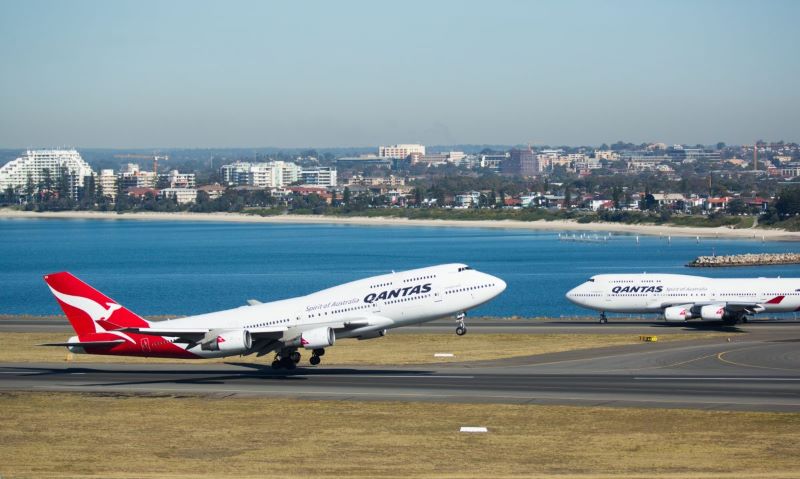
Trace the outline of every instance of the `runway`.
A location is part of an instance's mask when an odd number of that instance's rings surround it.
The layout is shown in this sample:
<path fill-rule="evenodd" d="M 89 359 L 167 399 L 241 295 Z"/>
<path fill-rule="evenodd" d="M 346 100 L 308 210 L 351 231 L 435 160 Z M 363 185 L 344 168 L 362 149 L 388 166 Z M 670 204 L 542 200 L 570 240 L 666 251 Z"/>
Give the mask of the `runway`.
<path fill-rule="evenodd" d="M 428 366 L 347 368 L 328 366 L 302 367 L 290 372 L 273 370 L 267 366 L 231 363 L 221 364 L 136 365 L 87 363 L 74 366 L 64 363 L 0 364 L 0 390 L 95 392 L 118 394 L 200 394 L 281 397 L 313 399 L 433 401 L 687 408 L 723 410 L 780 411 L 800 412 L 800 328 L 780 327 L 781 331 L 753 332 L 730 343 L 719 339 L 690 342 L 647 343 L 492 361 Z"/>

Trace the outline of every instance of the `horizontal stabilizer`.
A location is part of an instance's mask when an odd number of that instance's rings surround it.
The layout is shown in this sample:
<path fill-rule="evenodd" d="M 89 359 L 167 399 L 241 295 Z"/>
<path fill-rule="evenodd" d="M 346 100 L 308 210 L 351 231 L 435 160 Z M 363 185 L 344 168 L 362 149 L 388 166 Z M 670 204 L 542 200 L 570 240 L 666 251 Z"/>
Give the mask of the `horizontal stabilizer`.
<path fill-rule="evenodd" d="M 97 341 L 71 342 L 51 343 L 40 344 L 37 346 L 54 346 L 67 347 L 71 346 L 76 347 L 112 347 L 118 344 L 126 342 L 120 338 L 119 340 Z"/>

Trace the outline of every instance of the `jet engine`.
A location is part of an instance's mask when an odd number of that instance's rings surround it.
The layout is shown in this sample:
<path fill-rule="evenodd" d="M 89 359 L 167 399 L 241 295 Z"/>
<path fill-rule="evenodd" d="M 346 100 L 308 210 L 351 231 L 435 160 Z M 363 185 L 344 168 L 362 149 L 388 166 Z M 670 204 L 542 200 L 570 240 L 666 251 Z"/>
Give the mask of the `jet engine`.
<path fill-rule="evenodd" d="M 329 327 L 323 327 L 304 331 L 300 337 L 300 345 L 306 349 L 310 350 L 323 348 L 334 345 L 335 341 L 335 333 L 333 329 Z"/>
<path fill-rule="evenodd" d="M 363 340 L 376 338 L 385 336 L 387 331 L 386 329 L 380 329 L 382 330 L 378 330 L 366 332 L 358 336 L 357 337 L 358 340 Z"/>
<path fill-rule="evenodd" d="M 726 313 L 724 304 L 713 304 L 711 305 L 706 305 L 701 307 L 700 312 L 700 317 L 705 320 L 722 320 Z"/>
<path fill-rule="evenodd" d="M 207 351 L 219 351 L 234 354 L 242 354 L 250 350 L 252 343 L 252 338 L 249 330 L 239 329 L 232 330 L 215 330 L 209 331 L 201 343 L 201 349 Z"/>
<path fill-rule="evenodd" d="M 670 321 L 682 321 L 690 319 L 694 317 L 691 312 L 691 305 L 686 306 L 674 306 L 665 308 L 664 312 L 664 316 L 665 320 Z"/>

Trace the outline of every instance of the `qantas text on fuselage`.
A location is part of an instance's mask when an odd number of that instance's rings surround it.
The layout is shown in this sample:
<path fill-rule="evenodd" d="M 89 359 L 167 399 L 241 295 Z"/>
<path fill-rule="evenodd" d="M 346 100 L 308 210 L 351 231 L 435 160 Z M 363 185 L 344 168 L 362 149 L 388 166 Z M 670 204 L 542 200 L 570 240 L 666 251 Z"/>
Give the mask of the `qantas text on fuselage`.
<path fill-rule="evenodd" d="M 605 274 L 594 276 L 584 283 L 566 293 L 567 299 L 580 306 L 603 312 L 634 313 L 661 313 L 667 321 L 682 321 L 692 319 L 721 320 L 733 323 L 746 319 L 748 315 L 766 312 L 782 313 L 800 311 L 800 278 L 711 278 L 687 275 L 665 274 Z"/>
<path fill-rule="evenodd" d="M 49 346 L 65 346 L 75 353 L 154 357 L 209 358 L 248 354 L 264 355 L 275 351 L 274 367 L 292 368 L 300 359 L 300 348 L 312 351 L 310 362 L 317 365 L 326 348 L 334 345 L 336 339 L 348 338 L 369 339 L 382 337 L 388 329 L 454 316 L 458 321 L 457 333 L 466 333 L 463 318 L 467 311 L 491 300 L 505 290 L 507 284 L 499 278 L 475 270 L 464 264 L 446 264 L 437 266 L 386 274 L 350 282 L 303 296 L 266 303 L 251 300 L 248 306 L 188 317 L 155 322 L 147 321 L 67 272 L 49 274 L 43 277 L 78 335 L 63 343 L 50 343 Z"/>

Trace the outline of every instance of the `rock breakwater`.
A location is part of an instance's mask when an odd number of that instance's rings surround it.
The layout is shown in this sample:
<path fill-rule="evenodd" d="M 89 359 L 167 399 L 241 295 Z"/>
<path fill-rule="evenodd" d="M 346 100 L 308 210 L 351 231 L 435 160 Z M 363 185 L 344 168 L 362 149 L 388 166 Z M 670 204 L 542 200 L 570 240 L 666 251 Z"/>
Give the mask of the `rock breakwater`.
<path fill-rule="evenodd" d="M 688 264 L 689 267 L 726 267 L 749 266 L 775 265 L 786 264 L 800 264 L 800 253 L 761 253 L 757 254 L 748 254 L 709 256 L 700 256 Z"/>

